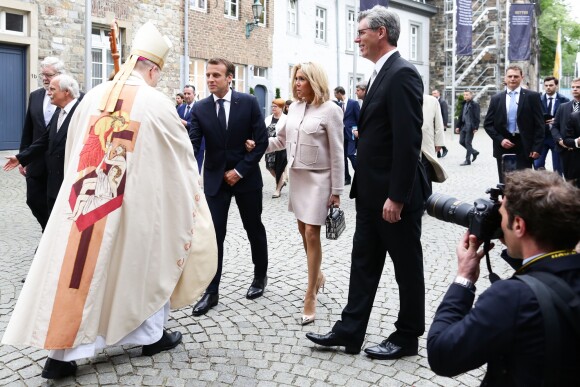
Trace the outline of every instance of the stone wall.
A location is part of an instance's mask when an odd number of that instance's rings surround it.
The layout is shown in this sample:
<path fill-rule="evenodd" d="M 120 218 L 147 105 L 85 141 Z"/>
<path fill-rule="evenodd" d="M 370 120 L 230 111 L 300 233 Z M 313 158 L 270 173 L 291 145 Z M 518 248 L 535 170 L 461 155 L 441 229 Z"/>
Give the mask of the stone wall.
<path fill-rule="evenodd" d="M 138 1 L 134 0 L 93 0 L 91 13 L 93 26 L 107 27 L 115 17 L 122 32 L 122 63 L 129 52 L 131 42 L 138 28 L 148 20 L 152 20 L 162 33 L 167 35 L 173 43 L 173 49 L 168 58 L 165 66 L 163 76 L 159 86 L 161 90 L 171 95 L 174 89 L 179 88 L 180 56 L 183 51 L 182 31 L 183 19 L 183 5 L 181 1 L 156 2 L 145 0 Z M 39 60 L 47 56 L 55 56 L 60 58 L 64 61 L 68 71 L 78 80 L 82 89 L 86 89 L 86 83 L 84 77 L 84 68 L 85 32 L 84 21 L 85 15 L 84 2 L 65 0 L 38 0 L 39 14 L 38 22 L 39 46 Z"/>
<path fill-rule="evenodd" d="M 207 2 L 207 12 L 199 11 L 193 9 L 189 11 L 189 56 L 192 58 L 209 59 L 213 57 L 223 57 L 237 64 L 252 65 L 268 68 L 272 66 L 273 43 L 272 38 L 274 23 L 273 11 L 274 7 L 273 0 L 267 1 L 266 27 L 256 26 L 252 32 L 248 40 L 245 35 L 245 22 L 253 20 L 252 10 L 248 1 L 240 1 L 239 19 L 235 20 L 224 16 L 224 0 L 213 0 Z"/>

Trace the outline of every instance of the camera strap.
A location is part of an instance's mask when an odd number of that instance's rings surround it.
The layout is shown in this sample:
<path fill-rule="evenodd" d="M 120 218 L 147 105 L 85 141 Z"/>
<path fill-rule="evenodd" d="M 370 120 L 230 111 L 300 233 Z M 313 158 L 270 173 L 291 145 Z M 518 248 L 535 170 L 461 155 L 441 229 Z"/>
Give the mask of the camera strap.
<path fill-rule="evenodd" d="M 529 272 L 531 273 L 516 275 L 514 278 L 518 279 L 527 284 L 534 293 L 538 301 L 543 319 L 545 332 L 545 344 L 546 348 L 545 357 L 545 364 L 544 385 L 549 386 L 558 385 L 559 377 L 559 369 L 558 365 L 561 364 L 562 348 L 563 346 L 561 325 L 563 320 L 559 316 L 563 316 L 574 330 L 578 338 L 580 338 L 580 299 L 565 281 L 553 274 L 546 272 Z"/>
<path fill-rule="evenodd" d="M 500 278 L 497 274 L 493 272 L 491 265 L 489 253 L 491 244 L 491 240 L 487 240 L 485 241 L 484 242 L 484 249 L 486 256 L 486 263 L 489 275 L 489 279 L 492 284 L 497 281 L 501 279 Z"/>

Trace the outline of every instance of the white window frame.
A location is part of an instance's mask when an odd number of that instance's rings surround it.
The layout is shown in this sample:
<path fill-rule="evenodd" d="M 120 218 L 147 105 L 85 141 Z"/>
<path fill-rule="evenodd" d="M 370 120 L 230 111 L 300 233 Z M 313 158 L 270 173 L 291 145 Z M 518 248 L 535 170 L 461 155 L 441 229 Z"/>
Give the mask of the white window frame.
<path fill-rule="evenodd" d="M 421 24 L 417 23 L 410 23 L 409 32 L 409 60 L 412 61 L 417 62 L 421 61 Z"/>
<path fill-rule="evenodd" d="M 357 72 L 356 79 L 353 75 L 353 73 L 349 73 L 349 80 L 348 84 L 347 97 L 351 98 L 355 95 L 356 85 L 360 82 L 364 80 L 364 74 L 358 73 Z"/>
<path fill-rule="evenodd" d="M 224 0 L 224 17 L 231 19 L 237 20 L 239 19 L 240 1 L 241 0 Z M 231 14 L 232 5 L 236 6 L 235 7 L 235 14 Z"/>
<path fill-rule="evenodd" d="M 28 36 L 28 13 L 18 10 L 6 8 L 0 8 L 0 33 L 13 35 L 24 36 Z M 6 14 L 22 15 L 23 20 L 23 24 L 22 31 L 15 31 L 6 29 Z"/>
<path fill-rule="evenodd" d="M 268 1 L 266 0 L 260 0 L 261 3 L 263 7 L 262 12 L 262 13 L 260 16 L 258 25 L 262 27 L 266 27 L 267 25 L 267 11 Z"/>
<path fill-rule="evenodd" d="M 190 8 L 194 10 L 207 13 L 207 2 L 211 0 L 190 0 Z"/>
<path fill-rule="evenodd" d="M 254 66 L 253 73 L 254 77 L 260 77 L 267 78 L 267 76 L 268 68 L 264 67 L 256 66 Z"/>
<path fill-rule="evenodd" d="M 287 33 L 293 35 L 298 35 L 298 4 L 297 0 L 288 0 L 287 7 Z"/>
<path fill-rule="evenodd" d="M 92 25 L 92 30 L 99 30 L 100 42 L 94 42 L 92 38 L 93 34 L 91 30 L 91 67 L 97 63 L 92 60 L 92 52 L 95 50 L 101 50 L 101 57 L 102 61 L 100 62 L 101 68 L 101 77 L 96 77 L 94 71 L 91 71 L 91 86 L 94 87 L 108 80 L 112 69 L 110 67 L 114 64 L 110 49 L 109 34 L 110 28 L 98 25 Z M 116 44 L 121 58 L 122 58 L 122 44 Z M 117 38 L 120 43 L 123 31 L 119 29 L 119 35 Z"/>
<path fill-rule="evenodd" d="M 355 47 L 354 42 L 356 35 L 356 29 L 358 25 L 356 21 L 355 9 L 348 7 L 346 10 L 346 43 L 345 47 L 347 52 L 353 52 Z"/>
<path fill-rule="evenodd" d="M 189 64 L 189 80 L 188 84 L 195 86 L 196 94 L 196 100 L 200 100 L 208 96 L 207 87 L 206 76 L 207 62 L 205 59 L 195 58 L 191 58 Z"/>
<path fill-rule="evenodd" d="M 234 76 L 233 76 L 231 84 L 233 90 L 240 92 L 246 92 L 247 83 L 246 74 L 246 66 L 241 64 L 234 64 L 235 68 Z"/>
<path fill-rule="evenodd" d="M 327 38 L 327 11 L 325 8 L 317 6 L 315 14 L 315 40 L 321 42 L 326 42 Z"/>

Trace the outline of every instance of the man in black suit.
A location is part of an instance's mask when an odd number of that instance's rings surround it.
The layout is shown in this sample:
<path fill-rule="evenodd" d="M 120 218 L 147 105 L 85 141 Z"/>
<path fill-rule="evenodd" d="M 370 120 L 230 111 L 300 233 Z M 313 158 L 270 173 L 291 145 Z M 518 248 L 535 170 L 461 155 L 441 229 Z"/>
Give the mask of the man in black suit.
<path fill-rule="evenodd" d="M 334 90 L 335 97 L 337 98 L 338 105 L 344 112 L 343 118 L 344 130 L 344 151 L 345 173 L 345 185 L 351 185 L 351 178 L 348 167 L 348 160 L 350 160 L 354 172 L 356 169 L 356 139 L 354 133 L 356 131 L 360 112 L 360 107 L 357 101 L 347 98 L 345 90 L 342 86 L 338 86 Z"/>
<path fill-rule="evenodd" d="M 52 77 L 47 93 L 52 104 L 58 108 L 50 122 L 48 128 L 44 134 L 23 151 L 16 155 L 7 157 L 9 160 L 3 168 L 8 171 L 20 165 L 27 167 L 37 160 L 41 160 L 46 167 L 47 173 L 47 189 L 45 195 L 47 199 L 46 205 L 49 217 L 54 205 L 63 180 L 65 151 L 68 128 L 71 118 L 78 104 L 79 90 L 78 83 L 71 76 L 65 74 Z"/>
<path fill-rule="evenodd" d="M 507 68 L 505 79 L 507 90 L 496 94 L 492 98 L 484 122 L 484 128 L 493 141 L 493 155 L 496 159 L 499 178 L 499 182 L 503 182 L 502 161 L 502 154 L 516 154 L 516 169 L 532 168 L 533 160 L 539 158 L 544 138 L 544 120 L 540 94 L 524 88 L 520 86 L 523 79 L 523 69 L 516 65 L 512 65 Z"/>
<path fill-rule="evenodd" d="M 452 377 L 487 364 L 487 372 L 481 386 L 567 386 L 578 385 L 577 369 L 580 359 L 579 337 L 573 323 L 567 321 L 561 312 L 555 311 L 556 327 L 547 335 L 560 333 L 562 341 L 547 339 L 544 324 L 549 323 L 549 318 L 545 316 L 532 289 L 516 276 L 524 274 L 533 276 L 550 273 L 570 287 L 576 298 L 580 297 L 580 255 L 573 250 L 580 238 L 580 190 L 567 183 L 557 173 L 527 169 L 506 175 L 505 193 L 500 210 L 503 235 L 502 241 L 507 247 L 507 253 L 516 275 L 510 279 L 497 281 L 481 294 L 474 306 L 475 284 L 480 274 L 480 261 L 485 254 L 476 236 L 466 233 L 457 248 L 458 267 L 457 276 L 439 306 L 428 334 L 427 349 L 429 364 L 436 374 Z M 568 309 L 575 307 L 571 300 L 562 302 Z M 548 380 L 547 370 L 561 380 Z M 580 309 L 576 302 L 576 317 Z M 555 351 L 550 355 L 550 344 Z"/>
<path fill-rule="evenodd" d="M 44 135 L 47 130 L 47 127 L 56 109 L 51 103 L 46 91 L 48 90 L 51 80 L 56 76 L 65 73 L 64 65 L 62 61 L 54 57 L 47 57 L 40 63 L 41 73 L 38 75 L 42 78 L 43 87 L 32 92 L 29 97 L 28 107 L 24 123 L 19 151 L 22 152 L 34 142 Z M 20 167 L 20 173 L 26 177 L 27 193 L 27 204 L 40 225 L 43 231 L 48 220 L 47 197 L 47 174 L 45 162 L 44 158 L 38 158 L 25 167 Z"/>
<path fill-rule="evenodd" d="M 552 76 L 544 78 L 544 86 L 545 92 L 542 96 L 542 105 L 545 121 L 545 138 L 539 159 L 534 160 L 534 169 L 545 169 L 545 162 L 548 152 L 551 151 L 552 157 L 552 169 L 562 175 L 563 173 L 559 153 L 551 133 L 551 127 L 554 121 L 554 118 L 560 106 L 570 100 L 558 92 L 557 93 L 559 80 Z"/>
<path fill-rule="evenodd" d="M 573 182 L 578 187 L 580 187 L 580 110 L 572 113 L 568 122 L 568 126 L 566 138 L 564 140 L 565 145 L 568 146 L 571 151 L 568 157 L 568 175 L 567 179 Z"/>
<path fill-rule="evenodd" d="M 560 155 L 560 159 L 562 166 L 562 170 L 565 178 L 569 180 L 574 178 L 576 169 L 575 165 L 577 161 L 579 149 L 574 148 L 569 140 L 567 145 L 564 139 L 568 136 L 570 119 L 573 112 L 580 110 L 580 77 L 571 81 L 571 89 L 573 100 L 562 104 L 557 111 L 551 129 L 552 137 L 557 145 L 557 149 Z"/>
<path fill-rule="evenodd" d="M 471 165 L 471 162 L 476 160 L 479 153 L 472 145 L 473 138 L 479 127 L 480 121 L 480 107 L 478 103 L 473 100 L 473 95 L 471 91 L 467 90 L 463 92 L 464 99 L 460 111 L 456 129 L 455 128 L 455 133 L 461 134 L 460 135 L 459 143 L 466 149 L 466 158 L 464 162 L 459 165 L 463 166 Z"/>
<path fill-rule="evenodd" d="M 449 110 L 447 102 L 442 98 L 439 91 L 435 89 L 435 90 L 432 91 L 431 95 L 436 98 L 439 102 L 440 107 L 443 120 L 444 128 L 445 132 L 446 131 L 449 125 L 448 118 L 448 112 Z M 448 149 L 444 146 L 442 146 L 440 151 L 438 152 L 437 153 L 437 157 L 444 157 L 448 154 Z"/>
<path fill-rule="evenodd" d="M 182 123 L 189 133 L 191 129 L 191 122 L 193 105 L 195 104 L 195 87 L 192 85 L 185 85 L 183 91 L 184 103 L 178 107 L 177 106 L 177 111 Z M 198 170 L 201 174 L 201 170 L 204 158 L 205 148 L 205 140 L 206 139 L 202 138 L 200 148 L 196 155 L 196 159 L 198 166 Z"/>
<path fill-rule="evenodd" d="M 399 287 L 400 307 L 395 332 L 380 344 L 364 349 L 370 357 L 380 359 L 394 359 L 418 354 L 418 338 L 425 330 L 425 293 L 421 236 L 421 220 L 425 200 L 430 194 L 425 171 L 420 159 L 423 117 L 422 113 L 423 83 L 415 67 L 401 57 L 397 49 L 397 42 L 400 31 L 400 21 L 397 14 L 380 5 L 360 13 L 357 42 L 362 56 L 376 63 L 361 111 L 359 122 L 358 164 L 350 196 L 356 199 L 356 228 L 354 233 L 348 303 L 342 313 L 342 319 L 335 324 L 331 332 L 325 335 L 308 333 L 307 337 L 315 343 L 325 346 L 345 346 L 346 353 L 358 353 L 363 343 L 375 296 L 382 274 L 387 251 L 394 264 L 395 277 Z"/>
<path fill-rule="evenodd" d="M 266 233 L 261 219 L 262 207 L 262 189 L 263 185 L 259 162 L 267 147 L 267 130 L 256 97 L 230 90 L 230 83 L 234 75 L 235 67 L 230 61 L 222 58 L 213 58 L 208 61 L 206 74 L 208 89 L 213 94 L 193 105 L 190 136 L 196 155 L 199 151 L 202 137 L 206 139 L 206 152 L 203 177 L 204 181 L 204 190 L 212 216 L 218 244 L 218 270 L 212 282 L 199 302 L 194 306 L 193 315 L 202 315 L 218 303 L 218 292 L 223 263 L 223 244 L 225 239 L 228 214 L 232 196 L 236 199 L 242 221 L 250 242 L 254 267 L 254 278 L 246 296 L 250 300 L 261 296 L 267 284 L 267 273 L 268 259 Z M 251 152 L 247 152 L 244 144 L 247 139 L 254 139 L 256 148 Z"/>

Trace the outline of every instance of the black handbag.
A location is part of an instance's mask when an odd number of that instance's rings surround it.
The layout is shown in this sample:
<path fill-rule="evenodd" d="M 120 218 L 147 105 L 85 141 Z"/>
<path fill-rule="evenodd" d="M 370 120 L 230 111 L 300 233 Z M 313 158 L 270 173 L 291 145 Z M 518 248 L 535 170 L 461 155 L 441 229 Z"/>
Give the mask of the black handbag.
<path fill-rule="evenodd" d="M 329 213 L 326 218 L 326 239 L 336 240 L 342 233 L 346 227 L 344 211 L 337 207 L 332 207 L 329 209 Z"/>

